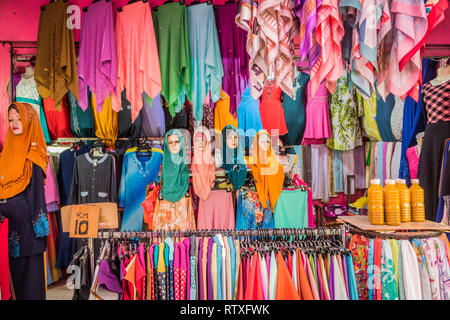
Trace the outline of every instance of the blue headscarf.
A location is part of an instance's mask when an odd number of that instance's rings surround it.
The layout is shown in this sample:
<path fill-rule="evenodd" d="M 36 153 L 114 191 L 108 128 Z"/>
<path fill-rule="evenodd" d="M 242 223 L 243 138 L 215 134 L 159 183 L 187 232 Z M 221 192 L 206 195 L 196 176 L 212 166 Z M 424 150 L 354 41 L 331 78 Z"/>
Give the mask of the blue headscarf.
<path fill-rule="evenodd" d="M 222 131 L 222 168 L 226 170 L 228 177 L 231 182 L 235 191 L 244 185 L 247 175 L 247 171 L 246 167 L 241 143 L 238 139 L 238 146 L 234 149 L 230 149 L 227 144 L 227 136 L 230 132 L 235 131 L 239 135 L 237 128 L 231 125 L 226 125 Z"/>

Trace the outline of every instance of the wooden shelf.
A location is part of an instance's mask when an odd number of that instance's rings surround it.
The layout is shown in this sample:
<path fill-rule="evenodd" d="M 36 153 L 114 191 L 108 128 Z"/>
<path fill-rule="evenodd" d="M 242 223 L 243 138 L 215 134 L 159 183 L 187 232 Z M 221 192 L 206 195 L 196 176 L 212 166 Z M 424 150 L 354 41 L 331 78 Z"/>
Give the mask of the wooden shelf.
<path fill-rule="evenodd" d="M 398 226 L 382 225 L 372 225 L 369 221 L 367 216 L 341 216 L 336 220 L 340 220 L 357 228 L 364 231 L 387 232 L 399 232 L 422 231 L 431 231 L 450 232 L 450 226 L 440 223 L 438 223 L 426 220 L 425 222 L 421 223 L 417 222 L 413 222 L 403 223 Z"/>

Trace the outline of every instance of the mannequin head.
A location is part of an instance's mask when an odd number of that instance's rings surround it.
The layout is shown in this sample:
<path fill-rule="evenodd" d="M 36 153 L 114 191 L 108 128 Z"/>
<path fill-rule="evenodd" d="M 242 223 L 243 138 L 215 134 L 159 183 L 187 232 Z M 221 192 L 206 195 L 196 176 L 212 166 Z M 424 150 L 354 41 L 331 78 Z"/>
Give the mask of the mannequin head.
<path fill-rule="evenodd" d="M 168 136 L 168 143 L 169 149 L 172 154 L 178 154 L 180 150 L 180 143 L 179 136 L 176 134 L 172 134 Z"/>
<path fill-rule="evenodd" d="M 227 139 L 226 143 L 228 148 L 231 149 L 235 149 L 238 147 L 238 143 L 239 137 L 237 132 L 231 129 L 227 135 Z"/>
<path fill-rule="evenodd" d="M 423 146 L 422 145 L 424 134 L 424 132 L 421 132 L 417 134 L 416 137 L 417 142 L 419 147 Z"/>
<path fill-rule="evenodd" d="M 196 146 L 196 149 L 202 152 L 206 149 L 207 144 L 207 140 L 206 135 L 202 132 L 200 132 L 195 135 L 195 140 L 194 142 Z"/>
<path fill-rule="evenodd" d="M 11 105 L 8 110 L 8 117 L 9 125 L 14 135 L 19 135 L 23 133 L 22 123 L 21 120 L 20 115 L 16 106 L 15 105 Z"/>
<path fill-rule="evenodd" d="M 262 152 L 266 152 L 270 149 L 271 143 L 271 141 L 268 135 L 264 132 L 258 136 L 258 144 L 259 148 Z"/>

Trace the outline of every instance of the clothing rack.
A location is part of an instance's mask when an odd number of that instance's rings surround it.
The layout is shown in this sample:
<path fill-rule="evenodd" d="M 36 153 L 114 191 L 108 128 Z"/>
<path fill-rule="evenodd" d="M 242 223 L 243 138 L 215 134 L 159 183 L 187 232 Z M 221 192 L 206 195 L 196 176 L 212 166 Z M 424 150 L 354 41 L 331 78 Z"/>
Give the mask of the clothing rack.
<path fill-rule="evenodd" d="M 438 231 L 424 232 L 410 232 L 402 234 L 394 233 L 382 233 L 371 231 L 364 231 L 353 227 L 349 227 L 349 233 L 358 234 L 363 235 L 370 238 L 393 239 L 402 240 L 415 239 L 419 238 L 420 239 L 426 238 L 437 237 L 443 233 Z"/>
<path fill-rule="evenodd" d="M 325 228 L 321 227 L 315 229 L 311 228 L 295 229 L 291 228 L 279 229 L 236 230 L 213 229 L 209 230 L 187 230 L 183 231 L 173 230 L 162 230 L 135 232 L 131 231 L 104 231 L 98 233 L 98 238 L 103 239 L 132 239 L 136 238 L 143 239 L 149 239 L 157 237 L 174 236 L 184 237 L 195 236 L 205 237 L 220 234 L 227 236 L 250 238 L 254 238 L 266 240 L 276 240 L 274 239 L 289 240 L 289 236 L 299 237 L 301 236 L 311 240 L 323 240 L 330 236 L 340 236 L 343 244 L 345 239 L 346 228 L 343 224 L 342 226 Z"/>
<path fill-rule="evenodd" d="M 69 143 L 75 143 L 85 141 L 111 141 L 114 139 L 107 139 L 92 137 L 82 137 L 78 138 L 59 138 L 55 141 L 52 141 L 52 144 Z M 118 138 L 114 140 L 117 141 L 134 141 L 132 140 L 139 141 L 145 140 L 152 141 L 164 141 L 164 137 L 157 137 L 147 138 L 141 137 L 143 138 Z"/>

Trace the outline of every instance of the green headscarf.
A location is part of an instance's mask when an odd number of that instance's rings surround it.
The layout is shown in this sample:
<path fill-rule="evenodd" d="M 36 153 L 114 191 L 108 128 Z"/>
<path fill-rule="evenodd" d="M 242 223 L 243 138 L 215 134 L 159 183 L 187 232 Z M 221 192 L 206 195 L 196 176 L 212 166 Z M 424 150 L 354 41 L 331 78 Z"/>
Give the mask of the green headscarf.
<path fill-rule="evenodd" d="M 162 164 L 161 182 L 162 182 L 161 194 L 163 198 L 171 202 L 178 202 L 187 192 L 189 184 L 189 173 L 182 133 L 177 129 L 172 129 L 166 133 L 164 141 L 164 154 Z M 174 134 L 178 135 L 180 143 L 180 151 L 176 154 L 171 154 L 168 143 L 168 137 Z"/>

